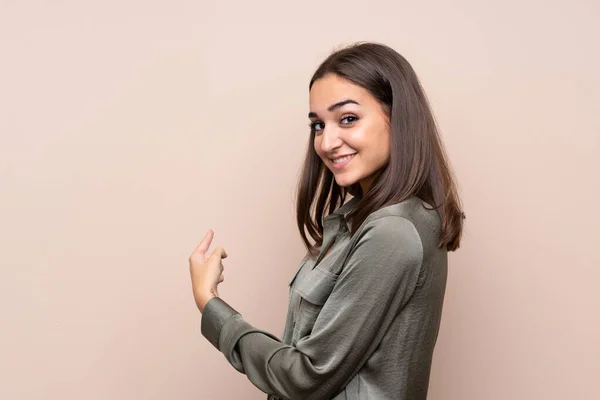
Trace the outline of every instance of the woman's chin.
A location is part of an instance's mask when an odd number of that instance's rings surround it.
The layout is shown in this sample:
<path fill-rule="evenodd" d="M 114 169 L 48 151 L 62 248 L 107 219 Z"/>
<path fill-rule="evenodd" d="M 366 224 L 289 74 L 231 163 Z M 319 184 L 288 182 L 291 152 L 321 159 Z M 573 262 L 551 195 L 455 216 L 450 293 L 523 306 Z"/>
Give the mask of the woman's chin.
<path fill-rule="evenodd" d="M 335 180 L 338 186 L 343 187 L 348 187 L 355 183 L 357 181 L 356 180 L 345 178 L 347 177 L 339 176 L 335 176 Z"/>

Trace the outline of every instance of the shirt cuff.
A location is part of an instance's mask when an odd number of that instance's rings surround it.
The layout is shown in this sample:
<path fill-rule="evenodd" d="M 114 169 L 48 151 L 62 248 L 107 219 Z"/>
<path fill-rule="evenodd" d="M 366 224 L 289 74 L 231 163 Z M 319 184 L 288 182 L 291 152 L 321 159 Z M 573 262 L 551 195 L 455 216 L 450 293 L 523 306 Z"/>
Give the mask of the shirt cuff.
<path fill-rule="evenodd" d="M 219 338 L 223 327 L 228 319 L 239 314 L 236 310 L 231 307 L 219 297 L 212 297 L 207 303 L 202 314 L 201 323 L 201 333 L 213 346 L 219 350 Z"/>

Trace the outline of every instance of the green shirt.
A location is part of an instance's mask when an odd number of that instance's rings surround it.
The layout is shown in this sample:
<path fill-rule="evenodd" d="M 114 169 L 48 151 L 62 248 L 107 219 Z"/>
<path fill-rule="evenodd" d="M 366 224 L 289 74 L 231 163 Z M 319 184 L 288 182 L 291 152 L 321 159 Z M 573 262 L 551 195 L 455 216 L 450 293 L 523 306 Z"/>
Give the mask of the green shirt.
<path fill-rule="evenodd" d="M 284 332 L 281 339 L 252 325 L 220 298 L 211 298 L 202 314 L 201 333 L 222 353 L 235 369 L 245 374 L 254 385 L 269 395 L 267 399 L 324 399 L 347 400 L 372 399 L 417 400 L 426 399 L 433 352 L 439 329 L 447 275 L 447 251 L 437 246 L 441 225 L 439 215 L 418 198 L 414 197 L 403 202 L 382 208 L 370 214 L 352 238 L 345 215 L 358 201 L 355 197 L 324 219 L 324 239 L 319 256 L 314 259 L 306 255 L 290 282 L 289 308 Z"/>

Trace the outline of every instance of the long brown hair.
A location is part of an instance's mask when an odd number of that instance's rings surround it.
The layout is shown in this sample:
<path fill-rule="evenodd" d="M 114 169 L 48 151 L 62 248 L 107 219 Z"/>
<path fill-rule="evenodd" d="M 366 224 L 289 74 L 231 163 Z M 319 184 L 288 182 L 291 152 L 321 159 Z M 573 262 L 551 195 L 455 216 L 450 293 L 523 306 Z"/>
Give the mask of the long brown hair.
<path fill-rule="evenodd" d="M 335 74 L 362 87 L 378 100 L 389 119 L 390 137 L 390 161 L 379 173 L 368 192 L 364 194 L 358 182 L 348 187 L 340 187 L 313 147 L 315 132 L 311 132 L 302 173 L 297 187 L 297 224 L 306 247 L 313 256 L 317 254 L 323 239 L 323 217 L 343 204 L 348 193 L 360 199 L 355 208 L 348 216 L 353 234 L 371 213 L 385 206 L 401 202 L 415 195 L 436 209 L 441 219 L 441 230 L 438 245 L 452 251 L 459 247 L 464 216 L 457 191 L 456 184 L 439 135 L 435 120 L 424 91 L 414 70 L 406 59 L 390 47 L 376 43 L 362 42 L 335 51 L 324 60 L 313 75 L 309 85 L 309 92 L 314 82 L 328 74 Z M 307 232 L 315 243 L 310 243 Z"/>

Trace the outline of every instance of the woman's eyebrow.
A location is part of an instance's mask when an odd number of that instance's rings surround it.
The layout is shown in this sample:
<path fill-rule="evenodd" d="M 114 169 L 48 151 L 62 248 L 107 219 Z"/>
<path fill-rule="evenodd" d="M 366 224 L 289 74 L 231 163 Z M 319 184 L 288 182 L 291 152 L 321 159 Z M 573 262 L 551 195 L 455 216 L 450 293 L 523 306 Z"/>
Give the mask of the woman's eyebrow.
<path fill-rule="evenodd" d="M 328 111 L 331 112 L 347 104 L 352 104 L 361 105 L 356 101 L 351 99 L 347 99 L 338 102 L 328 107 Z M 311 118 L 316 118 L 318 117 L 316 113 L 314 112 L 309 112 L 308 117 Z"/>

